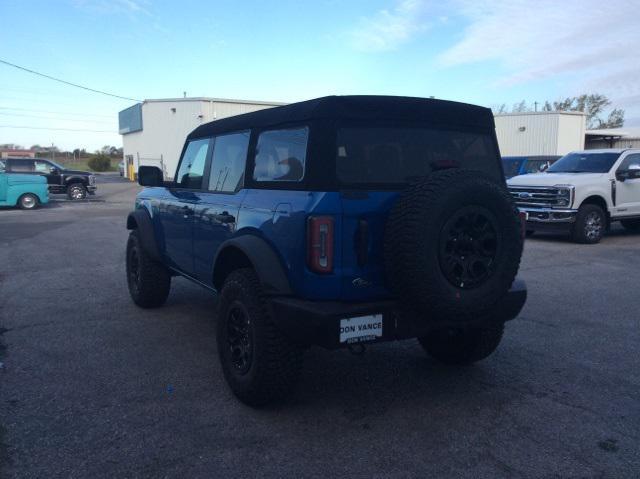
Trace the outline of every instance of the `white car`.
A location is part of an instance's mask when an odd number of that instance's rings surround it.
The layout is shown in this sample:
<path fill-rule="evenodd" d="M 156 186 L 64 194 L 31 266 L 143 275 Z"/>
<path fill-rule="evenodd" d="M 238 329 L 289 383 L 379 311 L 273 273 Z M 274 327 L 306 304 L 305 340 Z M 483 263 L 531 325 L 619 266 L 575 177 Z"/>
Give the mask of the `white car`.
<path fill-rule="evenodd" d="M 620 221 L 625 228 L 634 231 L 640 231 L 640 149 L 603 149 L 572 152 L 561 158 L 543 173 L 516 176 L 507 181 L 509 189 L 519 209 L 527 213 L 527 233 L 531 234 L 538 230 L 564 231 L 571 235 L 574 241 L 582 243 L 597 243 L 613 221 Z"/>

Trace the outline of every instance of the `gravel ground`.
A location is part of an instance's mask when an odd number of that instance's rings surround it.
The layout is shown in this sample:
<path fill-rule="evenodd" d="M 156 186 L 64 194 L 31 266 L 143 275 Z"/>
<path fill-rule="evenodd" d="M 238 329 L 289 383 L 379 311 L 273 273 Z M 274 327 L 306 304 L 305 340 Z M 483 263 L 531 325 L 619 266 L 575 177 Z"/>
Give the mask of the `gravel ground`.
<path fill-rule="evenodd" d="M 37 211 L 0 210 L 0 476 L 7 478 L 48 477 L 311 477 L 636 478 L 640 476 L 640 337 L 637 290 L 640 283 L 640 237 L 616 229 L 598 246 L 576 245 L 558 237 L 535 237 L 527 241 L 521 272 L 529 287 L 529 300 L 519 318 L 508 324 L 505 339 L 496 353 L 484 362 L 462 369 L 443 367 L 427 357 L 414 340 L 370 346 L 364 356 L 313 349 L 307 352 L 302 380 L 293 398 L 282 406 L 253 411 L 235 400 L 226 386 L 218 363 L 213 329 L 215 297 L 184 280 L 176 279 L 166 307 L 150 312 L 136 308 L 128 298 L 124 273 L 125 219 L 138 187 L 111 176 L 101 180 L 96 201 L 73 203 L 60 199 Z"/>

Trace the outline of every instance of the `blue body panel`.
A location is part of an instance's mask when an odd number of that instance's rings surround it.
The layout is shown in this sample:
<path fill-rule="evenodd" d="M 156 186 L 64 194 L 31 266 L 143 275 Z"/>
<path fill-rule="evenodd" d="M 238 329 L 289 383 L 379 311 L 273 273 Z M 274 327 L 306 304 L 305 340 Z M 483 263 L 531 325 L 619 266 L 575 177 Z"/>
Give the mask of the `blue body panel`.
<path fill-rule="evenodd" d="M 229 194 L 161 188 L 146 188 L 137 196 L 136 207 L 147 209 L 153 221 L 155 235 L 164 262 L 176 270 L 212 287 L 215 255 L 224 241 L 243 235 L 255 235 L 270 245 L 280 260 L 294 294 L 301 298 L 315 300 L 363 301 L 386 298 L 390 294 L 384 285 L 383 266 L 383 233 L 386 216 L 398 193 L 390 191 L 326 192 L 295 190 L 243 189 L 234 194 Z M 306 229 L 309 215 L 334 217 L 334 271 L 330 274 L 320 274 L 310 271 L 306 266 Z M 366 264 L 359 266 L 355 241 L 360 220 L 366 220 L 369 228 Z M 226 224 L 218 219 L 224 214 L 233 216 L 235 221 Z M 185 215 L 185 206 L 194 210 L 193 214 Z"/>
<path fill-rule="evenodd" d="M 38 199 L 40 204 L 46 204 L 49 200 L 48 187 L 46 178 L 41 176 L 7 173 L 0 171 L 0 206 L 16 206 L 21 196 L 28 193 L 34 194 Z"/>

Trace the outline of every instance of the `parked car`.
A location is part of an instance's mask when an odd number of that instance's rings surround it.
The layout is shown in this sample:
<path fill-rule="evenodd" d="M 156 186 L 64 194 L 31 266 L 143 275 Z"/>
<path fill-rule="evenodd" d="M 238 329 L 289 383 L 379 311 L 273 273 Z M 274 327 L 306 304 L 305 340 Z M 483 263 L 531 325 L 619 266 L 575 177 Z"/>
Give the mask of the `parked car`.
<path fill-rule="evenodd" d="M 640 149 L 605 149 L 572 152 L 558 160 L 544 173 L 513 177 L 508 182 L 510 191 L 518 207 L 529 215 L 526 227 L 529 234 L 539 231 L 554 231 L 570 234 L 574 241 L 581 243 L 598 243 L 612 222 L 619 221 L 626 228 L 632 231 L 640 231 Z"/>
<path fill-rule="evenodd" d="M 9 173 L 5 171 L 6 166 L 4 161 L 0 160 L 0 206 L 7 207 L 13 207 L 17 206 L 26 210 L 36 209 L 39 205 L 48 203 L 49 199 L 47 183 L 43 177 L 37 176 Z"/>
<path fill-rule="evenodd" d="M 139 182 L 144 188 L 126 222 L 130 232 L 126 254 L 127 283 L 134 303 L 145 308 L 159 307 L 167 300 L 173 275 L 180 275 L 219 294 L 217 329 L 218 352 L 225 377 L 236 397 L 254 407 L 286 396 L 299 375 L 303 350 L 309 346 L 363 348 L 366 343 L 417 337 L 427 353 L 447 364 L 467 364 L 486 358 L 499 346 L 505 323 L 518 315 L 526 299 L 526 287 L 516 279 L 523 246 L 521 220 L 504 182 L 491 110 L 471 105 L 437 100 L 397 97 L 348 96 L 323 98 L 222 119 L 198 127 L 187 138 L 173 182 L 165 182 L 160 168 L 145 166 L 138 168 Z"/>
<path fill-rule="evenodd" d="M 550 166 L 562 156 L 503 156 L 502 160 L 505 177 L 508 179 L 517 176 L 545 171 Z"/>
<path fill-rule="evenodd" d="M 124 160 L 123 160 L 119 162 L 118 167 L 120 176 L 123 177 L 125 172 L 125 164 Z"/>
<path fill-rule="evenodd" d="M 51 160 L 39 158 L 7 158 L 5 162 L 7 172 L 36 175 L 41 175 L 45 177 L 51 194 L 66 194 L 71 200 L 78 200 L 86 198 L 86 194 L 95 194 L 97 189 L 95 175 L 89 172 L 74 170 L 69 170 Z"/>

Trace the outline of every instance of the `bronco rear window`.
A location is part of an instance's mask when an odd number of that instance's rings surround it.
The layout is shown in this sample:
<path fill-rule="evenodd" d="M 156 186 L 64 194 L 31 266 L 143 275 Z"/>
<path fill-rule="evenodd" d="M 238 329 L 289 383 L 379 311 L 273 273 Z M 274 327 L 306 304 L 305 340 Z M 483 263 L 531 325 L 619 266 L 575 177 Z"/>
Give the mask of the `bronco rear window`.
<path fill-rule="evenodd" d="M 351 185 L 373 184 L 378 185 L 395 185 L 405 183 L 416 177 L 425 176 L 435 169 L 450 167 L 459 167 L 483 171 L 495 178 L 501 178 L 501 174 L 496 147 L 492 135 L 486 133 L 437 129 L 422 127 L 375 127 L 364 127 L 342 128 L 338 130 L 337 141 L 337 158 L 336 163 L 337 175 L 342 184 Z"/>

